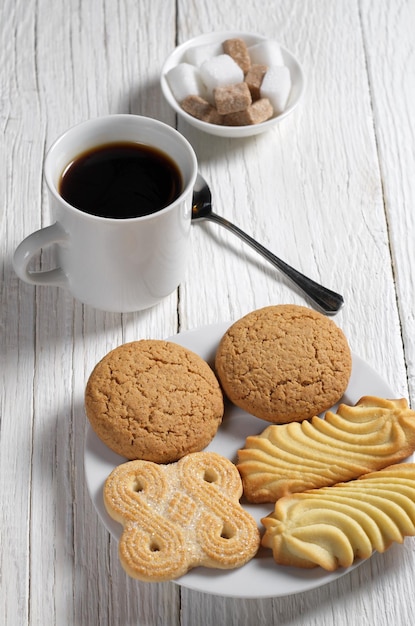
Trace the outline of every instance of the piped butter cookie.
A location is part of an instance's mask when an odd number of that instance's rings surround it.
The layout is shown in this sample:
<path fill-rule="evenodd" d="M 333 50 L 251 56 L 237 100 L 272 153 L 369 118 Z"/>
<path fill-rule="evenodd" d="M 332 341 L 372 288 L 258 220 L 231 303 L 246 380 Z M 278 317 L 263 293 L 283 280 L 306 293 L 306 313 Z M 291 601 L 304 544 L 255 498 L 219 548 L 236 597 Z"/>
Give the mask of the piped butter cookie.
<path fill-rule="evenodd" d="M 234 404 L 255 416 L 273 423 L 285 423 L 307 419 L 328 409 L 340 399 L 346 389 L 351 373 L 352 361 L 350 349 L 344 333 L 331 319 L 311 309 L 295 305 L 276 305 L 253 311 L 233 324 L 224 335 L 217 350 L 215 361 L 216 372 L 226 395 Z"/>
<path fill-rule="evenodd" d="M 169 463 L 177 460 L 189 453 L 203 450 L 214 437 L 222 420 L 224 408 L 223 395 L 216 377 L 209 365 L 195 353 L 175 343 L 161 340 L 142 340 L 121 345 L 110 352 L 96 365 L 88 380 L 85 395 L 86 414 L 96 434 L 113 451 L 128 459 L 142 459 L 158 463 Z"/>
<path fill-rule="evenodd" d="M 403 460 L 415 451 L 415 411 L 410 409 L 405 399 L 391 400 L 365 395 L 355 406 L 340 405 L 336 413 L 327 410 L 324 420 L 317 416 L 301 422 L 268 426 L 260 435 L 247 437 L 245 447 L 238 451 L 238 469 L 241 474 L 246 498 L 251 502 L 274 502 L 281 497 L 294 493 L 344 482 Z"/>
<path fill-rule="evenodd" d="M 262 546 L 272 549 L 274 559 L 278 564 L 309 568 L 319 566 L 331 572 L 341 567 L 350 567 L 356 558 L 369 558 L 375 550 L 383 554 L 394 542 L 403 543 L 405 536 L 415 536 L 415 463 L 404 463 L 393 465 L 379 471 L 367 474 L 355 480 L 287 496 L 278 500 L 273 513 L 262 519 L 266 530 L 262 539 Z"/>

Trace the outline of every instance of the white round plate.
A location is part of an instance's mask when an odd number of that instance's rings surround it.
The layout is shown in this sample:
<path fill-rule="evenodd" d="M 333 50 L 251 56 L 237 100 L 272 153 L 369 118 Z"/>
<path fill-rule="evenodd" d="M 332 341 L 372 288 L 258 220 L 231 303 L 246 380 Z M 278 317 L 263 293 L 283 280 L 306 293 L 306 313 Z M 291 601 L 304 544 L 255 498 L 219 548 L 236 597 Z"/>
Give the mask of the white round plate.
<path fill-rule="evenodd" d="M 199 567 L 192 570 L 175 582 L 190 589 L 223 596 L 249 598 L 280 597 L 303 592 L 326 584 L 348 573 L 362 562 L 357 560 L 352 567 L 329 573 L 318 567 L 310 570 L 276 565 L 270 551 L 261 548 L 257 556 L 241 568 L 229 571 Z M 92 500 L 100 518 L 111 535 L 118 540 L 121 534 L 122 526 L 108 516 L 103 503 L 103 485 L 111 471 L 126 460 L 112 452 L 89 428 L 86 440 L 84 460 L 87 485 Z M 243 447 L 247 436 L 261 432 L 270 424 L 228 404 L 222 424 L 216 436 L 207 449 L 223 455 L 231 460 L 236 462 L 237 450 Z M 357 356 L 353 355 L 353 367 L 348 387 L 341 401 L 352 406 L 364 395 L 371 395 L 388 398 L 394 398 L 395 394 L 389 386 L 373 369 Z M 212 365 L 215 353 L 220 340 L 231 323 L 222 323 L 175 335 L 167 339 L 192 350 Z M 248 504 L 242 501 L 243 507 L 252 514 L 261 528 L 260 519 L 274 510 L 271 504 L 259 505 Z"/>
<path fill-rule="evenodd" d="M 237 31 L 224 31 L 205 34 L 194 38 L 178 46 L 171 54 L 164 63 L 161 74 L 161 86 L 163 94 L 170 106 L 187 122 L 202 131 L 215 135 L 224 137 L 237 138 L 256 135 L 269 130 L 292 113 L 299 103 L 303 96 L 305 87 L 305 78 L 300 64 L 293 54 L 282 46 L 280 46 L 284 62 L 290 71 L 292 84 L 291 92 L 284 112 L 260 124 L 245 126 L 225 126 L 208 123 L 194 117 L 184 111 L 173 95 L 166 77 L 168 71 L 183 61 L 184 55 L 189 48 L 200 45 L 220 43 L 230 38 L 241 38 L 250 46 L 270 38 L 255 34 Z"/>

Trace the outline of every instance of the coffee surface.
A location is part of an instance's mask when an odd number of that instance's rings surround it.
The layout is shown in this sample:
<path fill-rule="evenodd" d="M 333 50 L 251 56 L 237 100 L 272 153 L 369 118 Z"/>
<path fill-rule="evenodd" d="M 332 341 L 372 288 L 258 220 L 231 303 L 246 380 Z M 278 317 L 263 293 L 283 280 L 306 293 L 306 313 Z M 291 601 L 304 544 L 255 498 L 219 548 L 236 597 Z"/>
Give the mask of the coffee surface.
<path fill-rule="evenodd" d="M 166 207 L 180 195 L 182 190 L 182 178 L 178 167 L 168 155 L 157 149 L 143 144 L 131 142 L 119 142 L 99 146 L 80 154 L 66 167 L 61 177 L 59 188 L 60 195 L 70 204 L 81 211 L 101 217 L 124 219 L 152 214 Z"/>

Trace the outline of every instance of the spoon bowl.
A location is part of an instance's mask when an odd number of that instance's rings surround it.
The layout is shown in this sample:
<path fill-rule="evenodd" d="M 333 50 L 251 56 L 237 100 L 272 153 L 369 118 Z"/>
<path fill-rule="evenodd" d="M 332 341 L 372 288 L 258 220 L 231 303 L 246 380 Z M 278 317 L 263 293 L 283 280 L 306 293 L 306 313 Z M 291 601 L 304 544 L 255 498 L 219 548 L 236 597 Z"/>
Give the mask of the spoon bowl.
<path fill-rule="evenodd" d="M 302 290 L 319 310 L 328 315 L 334 315 L 341 309 L 344 303 L 343 297 L 339 294 L 330 290 L 307 277 L 276 256 L 231 222 L 213 212 L 212 207 L 212 198 L 210 189 L 204 178 L 198 172 L 194 188 L 192 210 L 192 221 L 208 220 L 219 224 L 235 234 L 259 253 L 283 273 L 295 284 Z"/>

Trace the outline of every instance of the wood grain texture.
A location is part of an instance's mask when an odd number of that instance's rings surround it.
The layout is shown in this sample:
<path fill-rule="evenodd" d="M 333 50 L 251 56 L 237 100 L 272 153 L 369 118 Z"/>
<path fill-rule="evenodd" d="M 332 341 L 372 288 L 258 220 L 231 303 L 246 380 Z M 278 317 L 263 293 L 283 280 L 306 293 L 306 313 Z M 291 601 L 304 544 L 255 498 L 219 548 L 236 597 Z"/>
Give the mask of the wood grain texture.
<path fill-rule="evenodd" d="M 415 121 L 412 112 L 415 90 L 414 55 L 415 5 L 413 0 L 379 1 L 375 8 L 369 0 L 252 0 L 210 0 L 202 3 L 189 0 L 68 0 L 64 4 L 45 0 L 3 0 L 0 10 L 0 172 L 1 283 L 0 300 L 0 401 L 0 623 L 10 626 L 32 626 L 36 624 L 176 626 L 210 625 L 405 626 L 412 622 L 415 605 L 413 590 L 415 547 L 413 539 L 373 557 L 357 569 L 327 586 L 297 596 L 256 600 L 224 598 L 183 589 L 173 583 L 151 585 L 129 580 L 118 564 L 117 546 L 100 522 L 86 489 L 83 462 L 86 422 L 83 405 L 84 385 L 96 361 L 118 344 L 140 338 L 162 338 L 187 329 L 236 318 L 258 307 L 282 302 L 306 303 L 302 295 L 276 270 L 220 226 L 204 223 L 192 229 L 192 256 L 186 278 L 175 294 L 150 311 L 120 315 L 100 312 L 82 305 L 61 289 L 28 286 L 18 280 L 12 268 L 12 253 L 22 238 L 51 221 L 42 173 L 44 156 L 51 143 L 65 128 L 90 117 L 112 113 L 132 113 L 152 116 L 174 126 L 177 120 L 163 99 L 158 80 L 163 61 L 176 44 L 209 30 L 246 30 L 276 38 L 301 59 L 308 85 L 302 107 L 268 134 L 236 141 L 204 135 L 179 120 L 178 128 L 195 147 L 201 172 L 211 184 L 215 209 L 302 272 L 344 294 L 346 305 L 334 320 L 344 329 L 352 348 L 388 381 L 397 394 L 415 403 L 414 288 Z M 51 257 L 45 252 L 36 262 L 37 267 L 50 267 Z"/>

